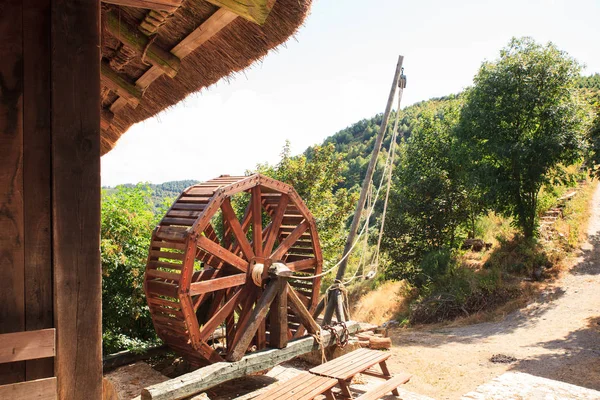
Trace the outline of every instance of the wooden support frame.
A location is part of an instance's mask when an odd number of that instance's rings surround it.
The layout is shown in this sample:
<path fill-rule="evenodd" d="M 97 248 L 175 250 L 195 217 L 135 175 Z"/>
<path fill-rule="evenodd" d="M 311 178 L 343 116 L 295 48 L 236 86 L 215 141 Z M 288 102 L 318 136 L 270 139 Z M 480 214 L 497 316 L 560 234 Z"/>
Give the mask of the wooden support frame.
<path fill-rule="evenodd" d="M 207 0 L 207 1 L 220 7 L 222 7 L 242 17 L 243 18 L 260 25 L 264 24 L 273 6 L 274 1 L 264 0 Z"/>
<path fill-rule="evenodd" d="M 170 51 L 181 60 L 207 41 L 236 19 L 238 15 L 228 10 L 221 8 L 212 15 Z M 136 86 L 143 90 L 149 87 L 151 83 L 157 79 L 163 74 L 163 70 L 157 66 L 153 66 L 136 81 Z M 118 112 L 128 103 L 125 99 L 119 98 L 110 106 L 111 111 Z"/>
<path fill-rule="evenodd" d="M 133 84 L 129 82 L 122 76 L 111 68 L 107 61 L 103 60 L 101 66 L 102 82 L 117 95 L 126 100 L 135 107 L 137 106 L 142 98 L 142 91 Z"/>
<path fill-rule="evenodd" d="M 104 13 L 105 19 L 106 27 L 110 33 L 122 42 L 134 49 L 140 54 L 145 54 L 145 58 L 164 73 L 171 77 L 176 76 L 180 66 L 180 59 L 173 54 L 150 42 L 150 39 L 136 28 L 131 26 L 124 21 L 120 20 L 118 16 L 111 12 Z"/>
<path fill-rule="evenodd" d="M 100 232 L 100 61 L 100 2 L 73 0 L 52 0 L 50 40 L 52 44 L 51 64 L 52 134 L 51 152 L 52 158 L 52 190 L 53 218 L 52 231 L 54 278 L 54 326 L 57 331 L 55 371 L 58 381 L 58 396 L 61 400 L 102 399 L 101 293 Z"/>

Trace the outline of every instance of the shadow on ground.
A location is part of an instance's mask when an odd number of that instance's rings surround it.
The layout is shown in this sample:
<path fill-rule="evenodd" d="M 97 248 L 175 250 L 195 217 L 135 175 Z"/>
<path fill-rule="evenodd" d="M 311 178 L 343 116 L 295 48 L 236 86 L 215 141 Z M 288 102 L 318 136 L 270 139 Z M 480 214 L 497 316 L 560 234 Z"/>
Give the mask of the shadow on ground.
<path fill-rule="evenodd" d="M 588 326 L 572 332 L 563 340 L 554 340 L 546 342 L 539 342 L 537 346 L 553 351 L 551 353 L 521 360 L 514 364 L 510 369 L 542 377 L 561 381 L 596 390 L 600 390 L 600 317 L 588 319 Z"/>

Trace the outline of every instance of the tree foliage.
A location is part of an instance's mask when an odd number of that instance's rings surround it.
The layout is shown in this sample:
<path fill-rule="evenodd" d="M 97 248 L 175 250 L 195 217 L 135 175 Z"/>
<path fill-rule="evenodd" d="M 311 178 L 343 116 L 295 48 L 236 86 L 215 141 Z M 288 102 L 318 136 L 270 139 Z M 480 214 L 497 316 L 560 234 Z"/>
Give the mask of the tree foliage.
<path fill-rule="evenodd" d="M 584 144 L 583 138 L 585 117 L 582 112 L 582 105 L 575 90 L 580 68 L 576 61 L 550 43 L 543 46 L 528 38 L 512 39 L 496 62 L 484 62 L 474 80 L 475 86 L 467 92 L 465 105 L 462 111 L 459 132 L 464 143 L 471 151 L 474 168 L 484 186 L 488 201 L 498 211 L 513 217 L 515 222 L 526 237 L 532 237 L 536 234 L 537 220 L 536 208 L 540 188 L 554 177 L 560 164 L 570 165 L 581 157 Z"/>
<path fill-rule="evenodd" d="M 135 186 L 119 186 L 109 193 L 103 190 L 101 235 L 102 287 L 103 305 L 102 303 L 103 341 L 104 353 L 110 353 L 128 348 L 137 349 L 155 341 L 156 337 L 143 290 L 143 277 L 152 231 L 157 221 L 152 200 L 152 193 L 149 185 L 139 184 Z"/>
<path fill-rule="evenodd" d="M 316 220 L 319 236 L 321 243 L 324 259 L 330 261 L 340 256 L 346 237 L 346 222 L 354 209 L 357 199 L 357 193 L 338 186 L 344 179 L 344 174 L 348 169 L 344 153 L 336 152 L 333 144 L 328 144 L 311 148 L 309 158 L 307 155 L 291 156 L 288 142 L 284 148 L 280 162 L 275 166 L 265 164 L 257 166 L 257 171 L 280 181 L 290 184 L 304 201 Z"/>
<path fill-rule="evenodd" d="M 422 111 L 412 125 L 412 135 L 403 146 L 399 163 L 396 170 L 383 241 L 383 248 L 388 254 L 392 261 L 386 272 L 389 277 L 407 280 L 420 287 L 437 276 L 444 273 L 449 263 L 449 252 L 455 247 L 460 227 L 468 222 L 473 198 L 469 196 L 469 191 L 461 169 L 462 162 L 454 133 L 460 110 L 460 101 L 455 100 L 432 105 Z"/>

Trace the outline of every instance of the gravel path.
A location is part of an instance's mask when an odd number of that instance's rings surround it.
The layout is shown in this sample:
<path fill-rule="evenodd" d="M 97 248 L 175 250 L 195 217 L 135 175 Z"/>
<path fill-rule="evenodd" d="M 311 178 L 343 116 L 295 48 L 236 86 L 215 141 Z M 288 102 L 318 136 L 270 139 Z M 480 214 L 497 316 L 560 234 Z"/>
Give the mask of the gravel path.
<path fill-rule="evenodd" d="M 593 389 L 600 390 L 600 185 L 593 196 L 593 207 L 588 233 L 589 239 L 571 268 L 536 300 L 525 308 L 508 315 L 503 321 L 432 331 L 410 331 L 396 330 L 391 333 L 394 344 L 391 368 L 395 371 L 406 371 L 414 374 L 414 378 L 405 386 L 408 390 L 440 399 L 457 399 L 478 386 L 507 371 L 519 371 L 546 378 L 553 379 Z M 506 363 L 494 363 L 489 360 L 495 355 L 502 355 L 495 358 Z"/>

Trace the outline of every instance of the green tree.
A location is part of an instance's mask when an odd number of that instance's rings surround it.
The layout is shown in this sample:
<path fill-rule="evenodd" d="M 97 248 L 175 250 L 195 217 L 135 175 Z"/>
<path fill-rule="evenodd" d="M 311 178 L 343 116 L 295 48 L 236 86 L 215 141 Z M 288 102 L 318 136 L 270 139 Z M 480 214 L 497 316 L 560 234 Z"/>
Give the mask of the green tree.
<path fill-rule="evenodd" d="M 413 123 L 412 136 L 408 139 L 401 152 L 400 162 L 395 171 L 395 177 L 390 200 L 383 242 L 383 249 L 392 261 L 386 272 L 387 276 L 399 279 L 406 279 L 417 286 L 422 286 L 436 277 L 444 273 L 450 262 L 449 252 L 458 245 L 457 235 L 461 226 L 467 222 L 471 207 L 468 189 L 463 180 L 464 175 L 461 170 L 462 161 L 457 151 L 454 129 L 458 120 L 460 105 L 458 99 L 440 104 L 432 104 L 421 112 L 417 120 Z"/>
<path fill-rule="evenodd" d="M 474 80 L 475 86 L 467 92 L 465 105 L 462 112 L 459 132 L 464 144 L 471 152 L 472 170 L 477 172 L 489 202 L 498 211 L 513 218 L 525 237 L 533 237 L 537 231 L 537 202 L 540 188 L 552 178 L 558 170 L 559 164 L 570 165 L 581 157 L 583 146 L 584 119 L 582 103 L 577 96 L 576 84 L 578 80 L 580 67 L 576 61 L 550 43 L 543 46 L 526 37 L 519 39 L 513 38 L 507 47 L 501 51 L 499 60 L 492 62 L 484 62 Z"/>
<path fill-rule="evenodd" d="M 280 181 L 290 184 L 304 201 L 315 218 L 321 243 L 324 259 L 331 262 L 340 256 L 347 234 L 345 227 L 346 222 L 353 211 L 357 200 L 357 194 L 345 188 L 335 189 L 343 180 L 344 174 L 347 170 L 347 164 L 344 160 L 346 154 L 336 152 L 333 144 L 311 147 L 309 155 L 291 156 L 288 142 L 283 149 L 281 161 L 275 166 L 265 165 L 257 165 L 257 171 Z"/>
<path fill-rule="evenodd" d="M 105 354 L 126 348 L 135 349 L 143 347 L 147 344 L 157 340 L 143 291 L 143 278 L 152 229 L 156 223 L 153 204 L 151 200 L 152 193 L 148 185 L 139 184 L 131 187 L 120 186 L 108 193 L 103 190 L 101 236 L 101 255 L 103 279 L 102 285 L 103 295 L 102 313 L 103 325 L 103 345 Z"/>

